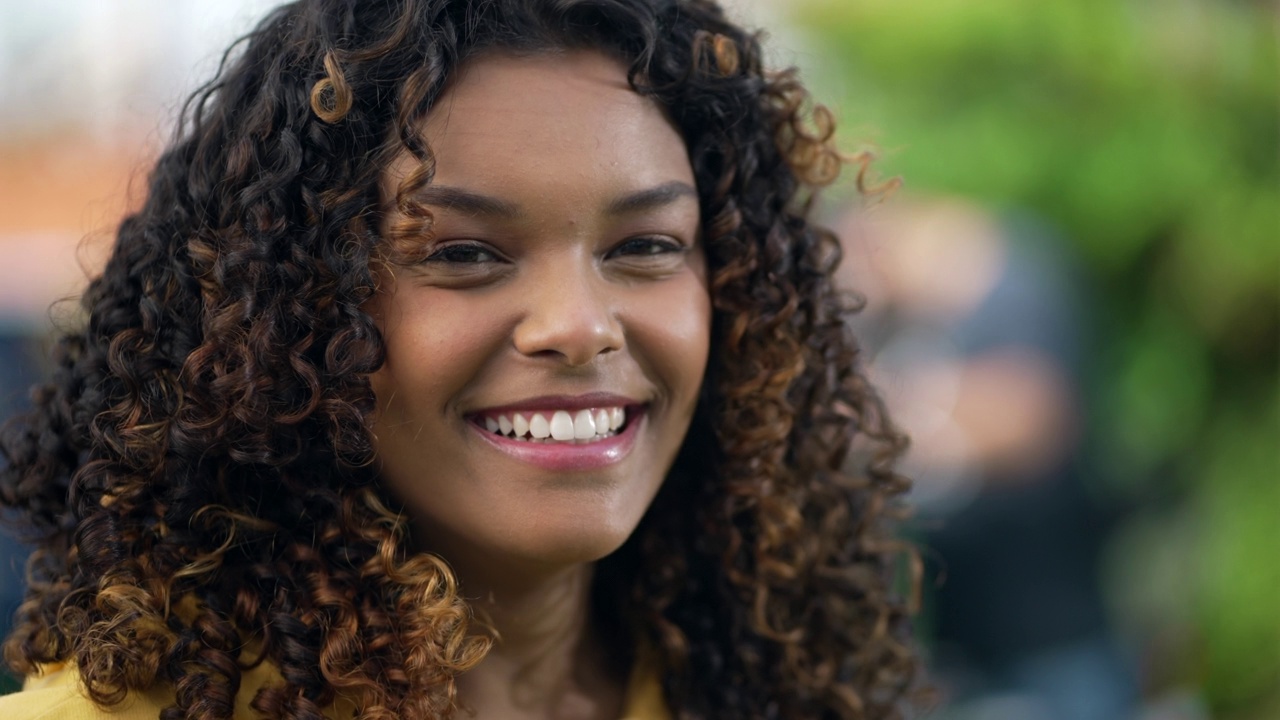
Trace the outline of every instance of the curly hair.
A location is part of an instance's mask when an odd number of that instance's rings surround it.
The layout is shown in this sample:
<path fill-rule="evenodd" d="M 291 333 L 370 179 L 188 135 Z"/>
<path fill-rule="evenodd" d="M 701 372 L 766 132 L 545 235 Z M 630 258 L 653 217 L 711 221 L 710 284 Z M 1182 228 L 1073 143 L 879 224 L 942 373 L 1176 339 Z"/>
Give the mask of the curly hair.
<path fill-rule="evenodd" d="M 712 354 L 694 423 L 664 486 L 632 538 L 598 565 L 592 601 L 651 646 L 661 663 L 666 701 L 679 718 L 900 718 L 919 670 L 908 627 L 916 580 L 889 530 L 907 483 L 892 467 L 905 445 L 859 367 L 858 347 L 843 321 L 857 303 L 831 284 L 840 253 L 836 236 L 808 219 L 815 194 L 841 171 L 831 114 L 810 100 L 794 71 L 765 71 L 759 38 L 732 24 L 711 0 L 303 0 L 278 8 L 227 54 L 216 78 L 187 101 L 175 141 L 156 163 L 143 208 L 122 221 L 110 261 L 82 298 L 88 322 L 57 340 L 53 381 L 33 389 L 34 409 L 8 422 L 1 441 L 0 504 L 21 518 L 36 549 L 28 569 L 29 587 L 4 653 L 11 668 L 27 675 L 58 661 L 74 662 L 93 701 L 110 706 L 132 691 L 167 683 L 176 695 L 164 718 L 231 718 L 243 671 L 266 660 L 284 679 L 259 691 L 252 706 L 270 718 L 315 718 L 340 695 L 353 700 L 362 718 L 450 718 L 457 710 L 455 678 L 481 661 L 490 644 L 442 559 L 413 551 L 403 515 L 378 483 L 370 426 L 375 403 L 368 378 L 385 360 L 382 336 L 362 308 L 375 292 L 375 267 L 392 242 L 380 234 L 379 176 L 405 148 L 421 159 L 426 183 L 432 158 L 416 127 L 462 61 L 494 47 L 520 53 L 595 48 L 623 61 L 633 90 L 658 101 L 685 139 L 700 198 L 713 309 Z"/>

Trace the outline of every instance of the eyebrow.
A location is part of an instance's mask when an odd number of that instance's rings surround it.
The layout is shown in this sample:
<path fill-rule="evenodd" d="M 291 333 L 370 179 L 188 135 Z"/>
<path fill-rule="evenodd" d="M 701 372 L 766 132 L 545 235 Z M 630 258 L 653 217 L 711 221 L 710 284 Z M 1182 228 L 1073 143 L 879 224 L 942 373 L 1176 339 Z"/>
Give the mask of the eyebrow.
<path fill-rule="evenodd" d="M 499 217 L 505 219 L 518 219 L 524 215 L 517 205 L 501 199 L 450 186 L 428 185 L 415 192 L 415 196 L 420 202 L 452 210 L 456 210 L 472 215 Z"/>
<path fill-rule="evenodd" d="M 648 189 L 639 191 L 616 199 L 607 206 L 606 212 L 611 215 L 619 215 L 635 213 L 665 206 L 687 197 L 697 199 L 697 191 L 690 185 L 680 181 L 672 181 Z"/>
<path fill-rule="evenodd" d="M 512 220 L 524 217 L 524 213 L 518 205 L 499 198 L 455 187 L 439 185 L 427 185 L 415 193 L 416 198 L 425 204 L 463 212 L 471 215 L 495 217 Z M 697 192 L 690 184 L 680 181 L 671 181 L 654 187 L 642 190 L 614 199 L 604 208 L 608 215 L 632 214 L 665 206 L 687 197 L 697 199 Z"/>

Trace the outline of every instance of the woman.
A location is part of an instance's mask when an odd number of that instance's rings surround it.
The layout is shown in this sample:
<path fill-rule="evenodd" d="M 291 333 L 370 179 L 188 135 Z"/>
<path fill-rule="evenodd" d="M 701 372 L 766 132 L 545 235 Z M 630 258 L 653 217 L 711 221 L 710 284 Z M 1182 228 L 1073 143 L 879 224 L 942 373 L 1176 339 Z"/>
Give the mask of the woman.
<path fill-rule="evenodd" d="M 882 527 L 905 483 L 889 467 L 903 445 L 859 371 L 830 276 L 839 254 L 834 236 L 806 220 L 810 197 L 838 171 L 829 114 L 802 120 L 806 94 L 791 72 L 765 73 L 758 43 L 706 0 L 304 0 L 275 10 L 190 105 L 188 122 L 154 170 L 145 207 L 122 223 L 112 259 L 84 297 L 88 326 L 60 339 L 54 382 L 36 391 L 37 409 L 7 426 L 0 498 L 27 521 L 39 547 L 6 657 L 29 689 L 0 702 L 11 717 L 96 717 L 100 705 L 146 717 L 417 718 L 896 717 L 914 672 L 903 602 L 891 591 L 900 552 Z M 849 477 L 838 470 L 855 442 L 866 470 Z"/>

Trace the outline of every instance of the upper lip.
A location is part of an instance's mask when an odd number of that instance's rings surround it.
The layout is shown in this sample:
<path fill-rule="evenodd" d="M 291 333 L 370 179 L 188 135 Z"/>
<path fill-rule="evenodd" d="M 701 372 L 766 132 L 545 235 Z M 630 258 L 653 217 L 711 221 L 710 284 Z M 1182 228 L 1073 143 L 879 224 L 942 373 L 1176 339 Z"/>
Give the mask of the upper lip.
<path fill-rule="evenodd" d="M 488 415 L 511 412 L 550 410 L 564 410 L 569 411 L 587 409 L 630 406 L 640 404 L 641 401 L 612 393 L 597 392 L 580 395 L 548 395 L 533 397 L 500 406 L 490 406 L 476 410 L 469 414 Z"/>

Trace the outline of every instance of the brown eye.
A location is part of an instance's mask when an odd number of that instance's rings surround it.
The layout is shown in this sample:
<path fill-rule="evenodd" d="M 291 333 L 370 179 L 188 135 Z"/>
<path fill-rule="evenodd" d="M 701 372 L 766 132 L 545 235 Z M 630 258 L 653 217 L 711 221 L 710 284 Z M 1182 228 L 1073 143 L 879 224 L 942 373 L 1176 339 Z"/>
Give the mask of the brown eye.
<path fill-rule="evenodd" d="M 496 254 L 484 246 L 475 243 L 449 245 L 439 248 L 428 257 L 425 262 L 430 263 L 463 264 L 478 264 L 496 262 L 500 259 Z"/>
<path fill-rule="evenodd" d="M 608 257 L 632 256 L 654 256 L 672 253 L 680 253 L 685 249 L 683 245 L 675 241 L 661 237 L 642 237 L 629 239 L 617 246 L 609 253 Z"/>

